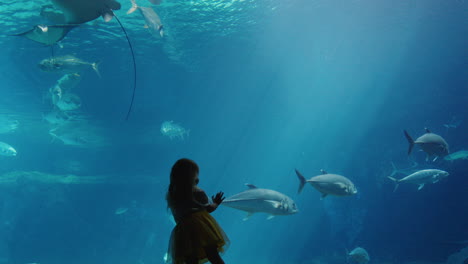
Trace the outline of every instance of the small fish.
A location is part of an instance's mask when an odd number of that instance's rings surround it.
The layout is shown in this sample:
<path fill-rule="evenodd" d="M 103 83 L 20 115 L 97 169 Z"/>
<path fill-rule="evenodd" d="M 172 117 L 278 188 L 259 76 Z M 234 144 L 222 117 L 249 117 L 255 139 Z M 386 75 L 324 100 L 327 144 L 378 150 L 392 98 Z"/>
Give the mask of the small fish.
<path fill-rule="evenodd" d="M 69 132 L 63 132 L 59 133 L 56 129 L 52 129 L 48 132 L 52 137 L 58 139 L 63 142 L 64 145 L 67 145 L 79 147 L 87 147 L 89 144 L 88 140 L 83 136 L 78 133 L 74 133 L 73 131 Z"/>
<path fill-rule="evenodd" d="M 10 145 L 6 143 L 2 142 L 0 142 L 0 155 L 2 156 L 6 156 L 10 157 L 15 156 L 17 155 L 17 151 Z"/>
<path fill-rule="evenodd" d="M 166 121 L 161 124 L 161 126 L 160 130 L 163 135 L 168 137 L 172 140 L 175 136 L 176 137 L 182 140 L 184 139 L 184 136 L 189 136 L 190 132 L 191 131 L 186 129 L 181 126 L 182 125 L 177 124 L 172 121 Z"/>
<path fill-rule="evenodd" d="M 325 171 L 321 169 L 322 175 L 314 176 L 308 180 L 296 169 L 295 171 L 300 181 L 298 192 L 299 193 L 301 192 L 305 184 L 308 182 L 317 190 L 322 193 L 321 199 L 325 198 L 327 195 L 342 196 L 350 196 L 356 194 L 357 190 L 354 184 L 347 178 L 343 176 L 336 174 L 329 174 Z"/>
<path fill-rule="evenodd" d="M 423 151 L 427 154 L 426 160 L 435 155 L 434 161 L 439 157 L 443 157 L 449 154 L 449 147 L 446 141 L 440 136 L 436 134 L 431 133 L 429 129 L 425 128 L 426 133 L 419 137 L 418 137 L 415 142 L 406 130 L 404 130 L 405 136 L 409 144 L 408 155 L 411 154 L 414 145 L 419 145 Z"/>
<path fill-rule="evenodd" d="M 145 27 L 147 27 L 152 35 L 155 35 L 157 32 L 162 38 L 164 35 L 163 25 L 159 17 L 155 11 L 150 7 L 141 7 L 137 5 L 136 0 L 130 0 L 132 4 L 132 6 L 127 12 L 127 14 L 130 14 L 134 12 L 134 11 L 138 9 L 143 17 L 146 23 Z"/>
<path fill-rule="evenodd" d="M 418 191 L 422 189 L 426 183 L 436 183 L 441 179 L 446 178 L 449 174 L 449 173 L 445 171 L 436 169 L 426 169 L 424 170 L 420 170 L 401 179 L 396 179 L 392 177 L 387 177 L 391 180 L 396 184 L 394 190 L 395 192 L 398 187 L 400 183 L 411 183 L 419 185 L 418 190 Z"/>
<path fill-rule="evenodd" d="M 19 126 L 19 121 L 17 120 L 11 119 L 7 117 L 3 116 L 0 116 L 0 134 L 4 134 L 11 133 L 17 130 Z"/>
<path fill-rule="evenodd" d="M 71 111 L 79 109 L 81 106 L 81 101 L 80 97 L 74 94 L 68 93 L 61 96 L 61 97 L 56 103 L 57 108 L 61 110 L 62 111 Z"/>
<path fill-rule="evenodd" d="M 221 205 L 248 212 L 248 216 L 243 220 L 247 220 L 253 213 L 262 212 L 270 215 L 268 219 L 272 218 L 276 215 L 288 215 L 297 213 L 298 211 L 296 204 L 291 198 L 279 192 L 273 190 L 257 188 L 257 187 L 251 184 L 245 184 L 250 189 L 234 195 L 228 198 L 221 203 Z"/>
<path fill-rule="evenodd" d="M 468 150 L 462 150 L 450 154 L 444 157 L 444 160 L 451 161 L 462 159 L 464 160 L 468 159 Z"/>
<path fill-rule="evenodd" d="M 63 73 L 74 73 L 82 71 L 86 68 L 91 67 L 96 73 L 100 78 L 100 74 L 98 68 L 99 62 L 90 63 L 77 58 L 71 55 L 65 55 L 67 56 L 54 57 L 45 59 L 41 61 L 38 65 L 41 70 L 46 72 Z"/>
<path fill-rule="evenodd" d="M 363 264 L 369 262 L 370 258 L 368 253 L 364 248 L 358 247 L 354 249 L 348 254 L 348 261 L 352 262 L 350 263 Z"/>
<path fill-rule="evenodd" d="M 116 215 L 120 215 L 126 213 L 128 210 L 128 208 L 124 207 L 120 207 L 116 209 L 115 212 Z"/>

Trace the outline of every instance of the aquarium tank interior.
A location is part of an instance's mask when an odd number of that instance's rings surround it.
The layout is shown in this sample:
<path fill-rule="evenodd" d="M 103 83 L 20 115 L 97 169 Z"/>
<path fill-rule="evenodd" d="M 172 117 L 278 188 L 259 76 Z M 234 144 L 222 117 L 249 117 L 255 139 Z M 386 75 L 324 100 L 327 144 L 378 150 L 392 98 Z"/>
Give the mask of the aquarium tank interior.
<path fill-rule="evenodd" d="M 227 234 L 221 257 L 228 264 L 468 264 L 468 1 L 464 0 L 89 0 L 4 0 L 0 1 L 0 264 L 144 264 L 173 263 L 170 239 L 187 218 L 203 212 Z M 190 181 L 188 201 L 194 202 L 181 220 L 174 217 L 167 200 L 172 166 L 183 157 L 199 164 L 198 185 Z M 206 195 L 207 201 L 196 200 L 195 191 Z M 223 191 L 223 202 L 214 195 Z"/>

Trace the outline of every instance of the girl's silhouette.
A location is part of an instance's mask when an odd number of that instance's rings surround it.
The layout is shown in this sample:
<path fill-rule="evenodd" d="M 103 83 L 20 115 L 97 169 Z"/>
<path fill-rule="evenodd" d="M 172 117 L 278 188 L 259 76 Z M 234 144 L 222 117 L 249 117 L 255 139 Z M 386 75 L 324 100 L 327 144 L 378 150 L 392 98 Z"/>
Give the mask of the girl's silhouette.
<path fill-rule="evenodd" d="M 185 158 L 179 160 L 173 165 L 170 176 L 170 183 L 166 197 L 168 205 L 177 224 L 173 230 L 170 238 L 168 255 L 169 261 L 175 264 L 200 264 L 208 261 L 214 264 L 225 264 L 219 253 L 224 252 L 230 242 L 224 232 L 213 217 L 209 214 L 215 210 L 224 199 L 222 191 L 212 197 L 212 203 L 210 203 L 208 198 L 204 191 L 197 186 L 198 182 L 199 166 L 193 161 Z"/>

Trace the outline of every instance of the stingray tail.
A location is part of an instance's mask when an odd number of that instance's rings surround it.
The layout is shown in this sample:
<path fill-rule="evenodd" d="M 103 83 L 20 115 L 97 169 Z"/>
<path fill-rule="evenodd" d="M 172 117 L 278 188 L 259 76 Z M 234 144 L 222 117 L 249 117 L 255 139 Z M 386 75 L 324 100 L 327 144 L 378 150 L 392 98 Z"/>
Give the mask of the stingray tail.
<path fill-rule="evenodd" d="M 301 193 L 302 190 L 307 181 L 305 177 L 296 169 L 295 170 L 296 174 L 299 179 L 300 183 L 299 184 L 298 193 Z"/>
<path fill-rule="evenodd" d="M 133 88 L 131 100 L 130 105 L 127 112 L 125 120 L 128 120 L 131 112 L 134 101 L 137 83 L 137 73 L 135 55 L 134 50 L 127 33 L 121 22 L 119 18 L 114 14 L 114 15 L 122 30 L 125 35 L 127 41 L 131 52 L 133 64 Z"/>
<path fill-rule="evenodd" d="M 413 148 L 415 143 L 411 136 L 409 134 L 406 130 L 404 130 L 404 134 L 409 144 L 408 153 L 408 155 L 411 154 Z"/>
<path fill-rule="evenodd" d="M 136 2 L 136 0 L 130 0 L 130 1 L 132 5 L 132 6 L 127 12 L 127 14 L 130 14 L 137 10 L 138 6 Z"/>
<path fill-rule="evenodd" d="M 399 185 L 399 180 L 390 176 L 387 177 L 395 183 L 395 186 L 393 191 L 394 193 L 397 189 Z"/>

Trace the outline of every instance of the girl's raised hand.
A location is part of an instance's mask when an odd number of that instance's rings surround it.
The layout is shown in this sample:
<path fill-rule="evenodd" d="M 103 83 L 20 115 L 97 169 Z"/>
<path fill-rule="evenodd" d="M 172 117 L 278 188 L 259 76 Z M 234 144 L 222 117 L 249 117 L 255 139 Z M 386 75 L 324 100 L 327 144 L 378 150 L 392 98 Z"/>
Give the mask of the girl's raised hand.
<path fill-rule="evenodd" d="M 212 199 L 214 203 L 218 204 L 218 205 L 222 203 L 224 199 L 225 199 L 224 194 L 223 192 L 219 192 L 214 196 L 212 196 Z"/>

